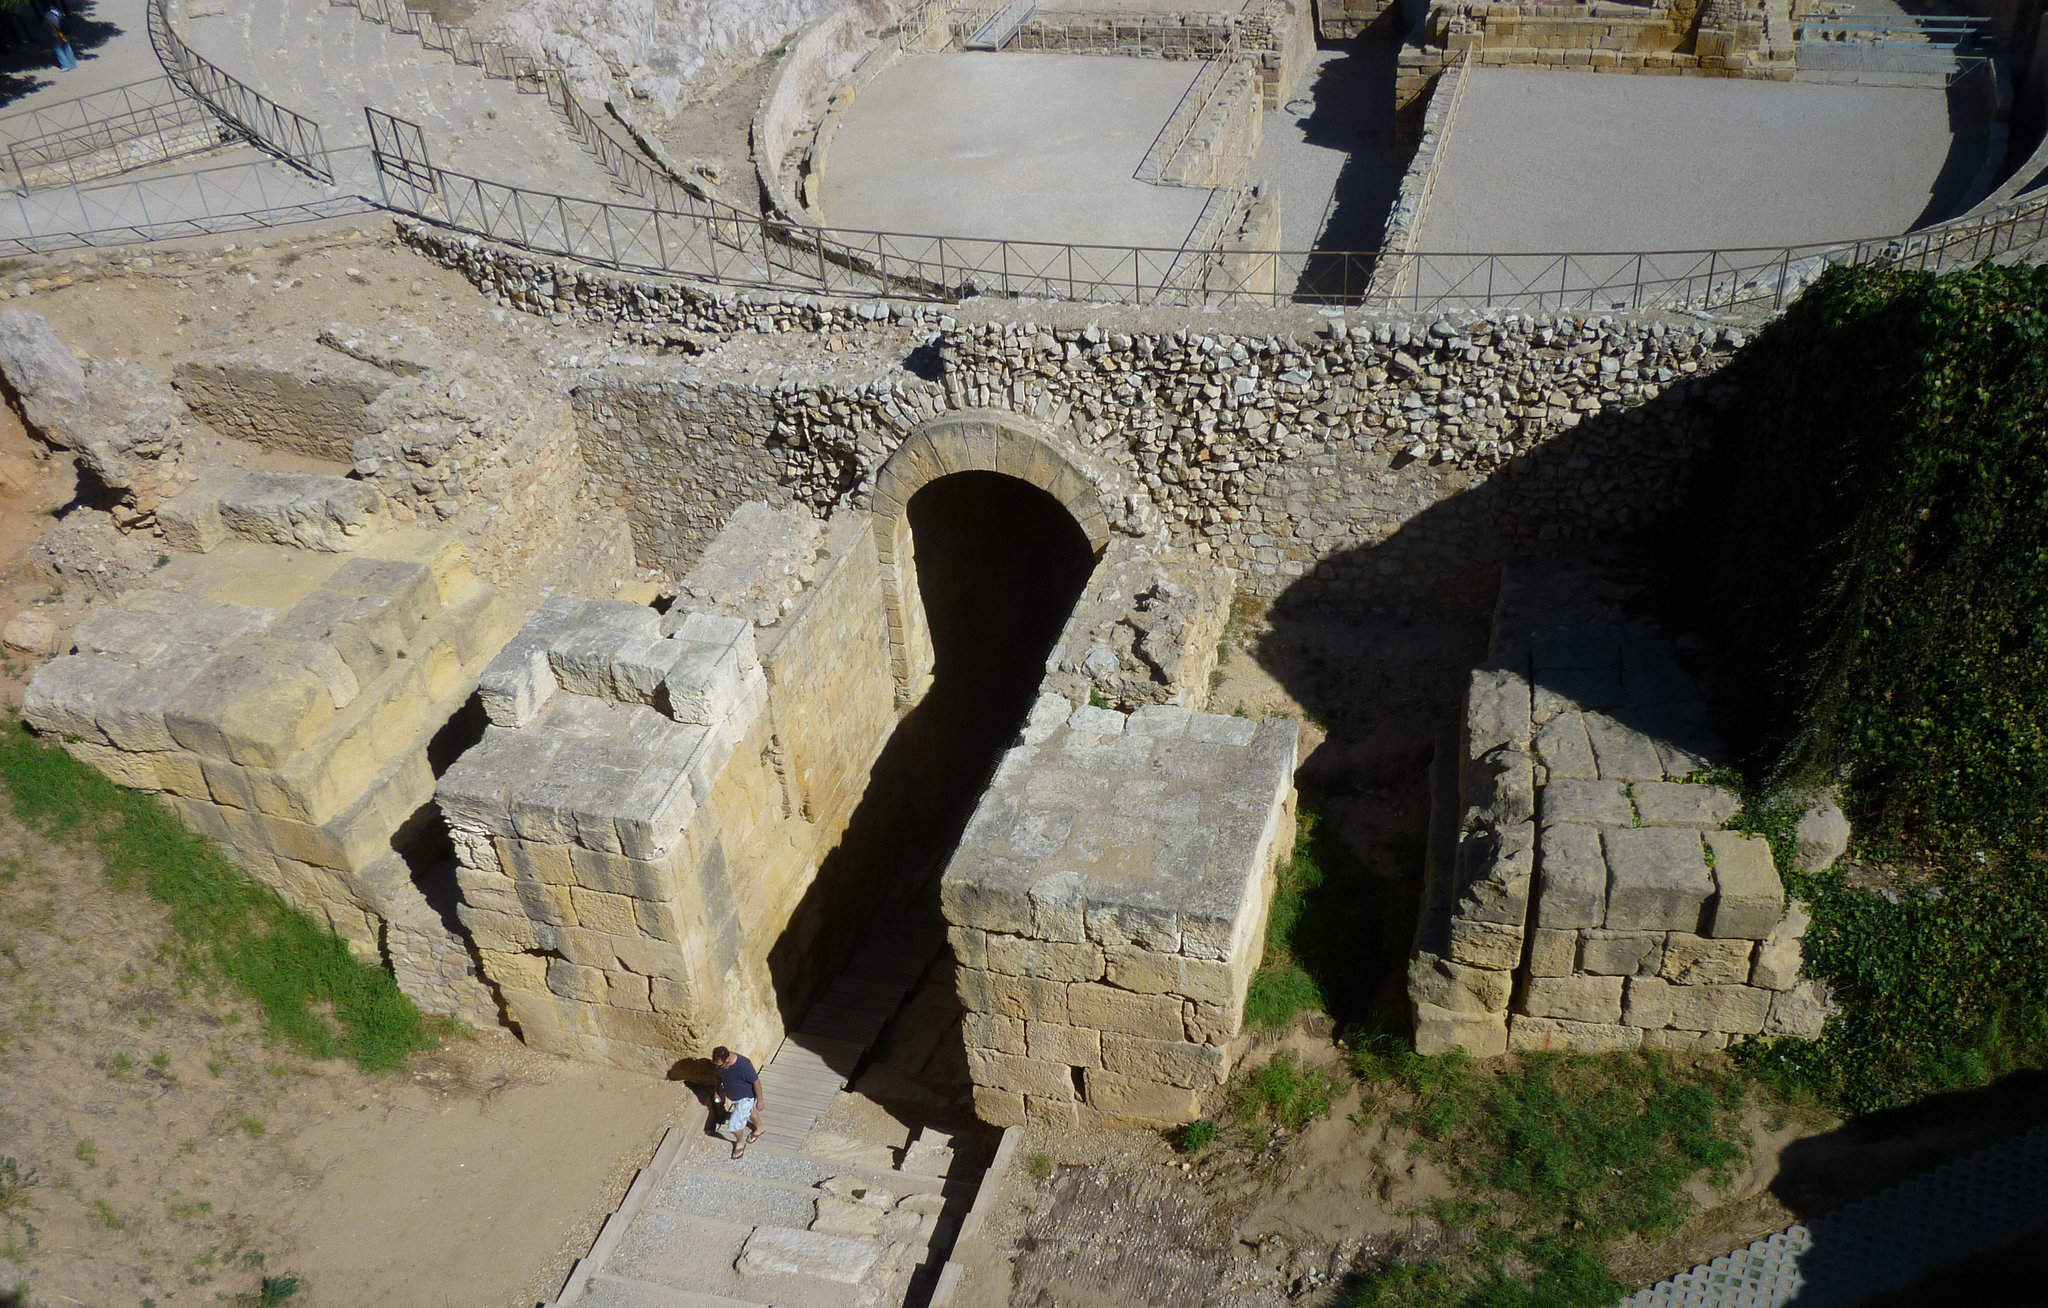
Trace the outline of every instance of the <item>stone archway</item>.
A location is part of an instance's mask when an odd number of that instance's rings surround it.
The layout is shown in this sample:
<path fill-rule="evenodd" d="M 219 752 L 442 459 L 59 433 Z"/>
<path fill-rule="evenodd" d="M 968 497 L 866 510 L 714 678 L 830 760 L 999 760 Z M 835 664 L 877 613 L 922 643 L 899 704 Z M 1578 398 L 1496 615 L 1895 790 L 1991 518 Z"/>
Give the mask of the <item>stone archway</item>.
<path fill-rule="evenodd" d="M 1043 490 L 1066 508 L 1098 557 L 1107 544 L 1118 507 L 1103 475 L 1091 473 L 1087 457 L 1034 423 L 1005 412 L 964 411 L 935 419 L 910 432 L 876 475 L 872 502 L 889 625 L 892 665 L 899 692 L 914 701 L 930 680 L 934 651 L 917 580 L 909 505 L 918 490 L 942 477 L 965 472 L 991 472 L 1015 478 Z"/>

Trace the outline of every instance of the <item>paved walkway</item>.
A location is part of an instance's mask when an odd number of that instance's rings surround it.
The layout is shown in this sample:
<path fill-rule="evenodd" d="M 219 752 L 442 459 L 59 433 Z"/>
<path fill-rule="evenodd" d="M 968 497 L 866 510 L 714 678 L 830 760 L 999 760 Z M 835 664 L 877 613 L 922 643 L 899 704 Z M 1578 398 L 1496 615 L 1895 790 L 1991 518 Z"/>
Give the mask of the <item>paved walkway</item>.
<path fill-rule="evenodd" d="M 2048 1126 L 2044 1126 L 1902 1183 L 1803 1226 L 1796 1226 L 1633 1295 L 1620 1308 L 1855 1308 L 1968 1256 L 2000 1248 L 2048 1225 Z"/>
<path fill-rule="evenodd" d="M 767 1098 L 764 1135 L 738 1161 L 706 1125 L 670 1131 L 565 1287 L 558 1308 L 884 1308 L 928 1291 L 973 1196 L 983 1159 L 957 1159 L 949 1137 L 927 1130 L 900 1152 L 817 1129 L 817 1122 L 843 1090 L 862 1058 L 944 944 L 943 922 L 928 911 L 891 920 L 873 931 L 841 975 L 760 1072 Z"/>

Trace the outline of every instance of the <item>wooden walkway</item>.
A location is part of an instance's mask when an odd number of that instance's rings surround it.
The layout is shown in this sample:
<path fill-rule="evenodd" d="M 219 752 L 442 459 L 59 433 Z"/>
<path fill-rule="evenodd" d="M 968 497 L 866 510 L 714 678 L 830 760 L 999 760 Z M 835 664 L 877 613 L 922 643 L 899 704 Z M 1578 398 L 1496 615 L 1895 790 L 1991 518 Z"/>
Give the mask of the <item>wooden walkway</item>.
<path fill-rule="evenodd" d="M 756 1147 L 794 1155 L 839 1092 L 848 1084 L 862 1059 L 944 943 L 944 923 L 935 912 L 919 908 L 874 928 L 838 977 L 760 1071 L 766 1103 L 761 1114 L 767 1127 Z"/>

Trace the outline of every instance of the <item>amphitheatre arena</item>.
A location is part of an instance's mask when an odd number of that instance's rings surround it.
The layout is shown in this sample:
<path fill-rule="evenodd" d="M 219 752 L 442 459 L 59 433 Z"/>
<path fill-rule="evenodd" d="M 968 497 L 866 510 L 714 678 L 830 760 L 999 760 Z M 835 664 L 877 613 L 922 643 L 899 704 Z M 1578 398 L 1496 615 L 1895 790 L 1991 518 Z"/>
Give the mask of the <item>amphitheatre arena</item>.
<path fill-rule="evenodd" d="M 204 1052 L 257 1032 L 215 1014 L 122 1100 L 128 1047 L 80 1034 L 99 1079 L 27 1091 L 98 1116 L 95 1130 L 45 1119 L 0 1087 L 0 1154 L 56 1157 L 10 1304 L 212 1301 L 255 1277 L 313 1304 L 553 1304 L 568 1307 L 1342 1303 L 1361 1269 L 1462 1246 L 1438 1175 L 1393 1136 L 1298 1120 L 1232 1173 L 1165 1144 L 1224 1114 L 1255 1067 L 1294 1066 L 1362 1028 L 1363 1008 L 1274 1028 L 1259 1006 L 1311 828 L 1362 868 L 1393 964 L 1367 991 L 1419 1056 L 1645 1051 L 1692 1059 L 1749 1039 L 1818 1038 L 1835 1005 L 1801 963 L 1807 914 L 1740 812 L 1697 643 L 1650 620 L 1628 542 L 1681 519 L 1733 390 L 1716 375 L 1828 269 L 2028 263 L 2048 235 L 2048 103 L 2037 5 L 1753 0 L 599 0 L 71 0 L 78 69 L 57 74 L 28 26 L 0 83 L 11 200 L 0 207 L 4 696 L 31 732 L 120 786 L 150 794 L 432 1019 L 445 1048 L 386 1078 L 279 1054 Z M 1791 1226 L 1757 1170 L 1714 1220 L 1628 1265 L 1644 1285 Z M 714 1046 L 759 1065 L 765 1132 L 739 1157 L 707 1127 Z M 1798 828 L 1811 872 L 1842 853 L 1841 811 L 1819 801 Z M 161 1161 L 186 1134 L 207 1163 L 213 1191 Z M 78 1030 L 127 1016 L 79 993 Z"/>

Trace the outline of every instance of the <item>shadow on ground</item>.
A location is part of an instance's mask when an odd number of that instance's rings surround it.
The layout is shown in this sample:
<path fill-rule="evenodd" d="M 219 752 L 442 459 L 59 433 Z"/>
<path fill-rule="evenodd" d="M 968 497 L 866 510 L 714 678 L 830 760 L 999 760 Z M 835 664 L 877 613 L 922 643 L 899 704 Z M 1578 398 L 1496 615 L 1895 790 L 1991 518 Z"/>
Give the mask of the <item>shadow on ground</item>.
<path fill-rule="evenodd" d="M 56 66 L 53 42 L 38 13 L 56 0 L 34 0 L 31 4 L 0 6 L 0 109 L 31 92 L 60 84 L 65 76 Z M 81 64 L 94 57 L 95 52 L 125 31 L 120 25 L 95 18 L 95 6 L 88 0 L 66 0 L 69 12 L 63 23 L 72 47 Z"/>

